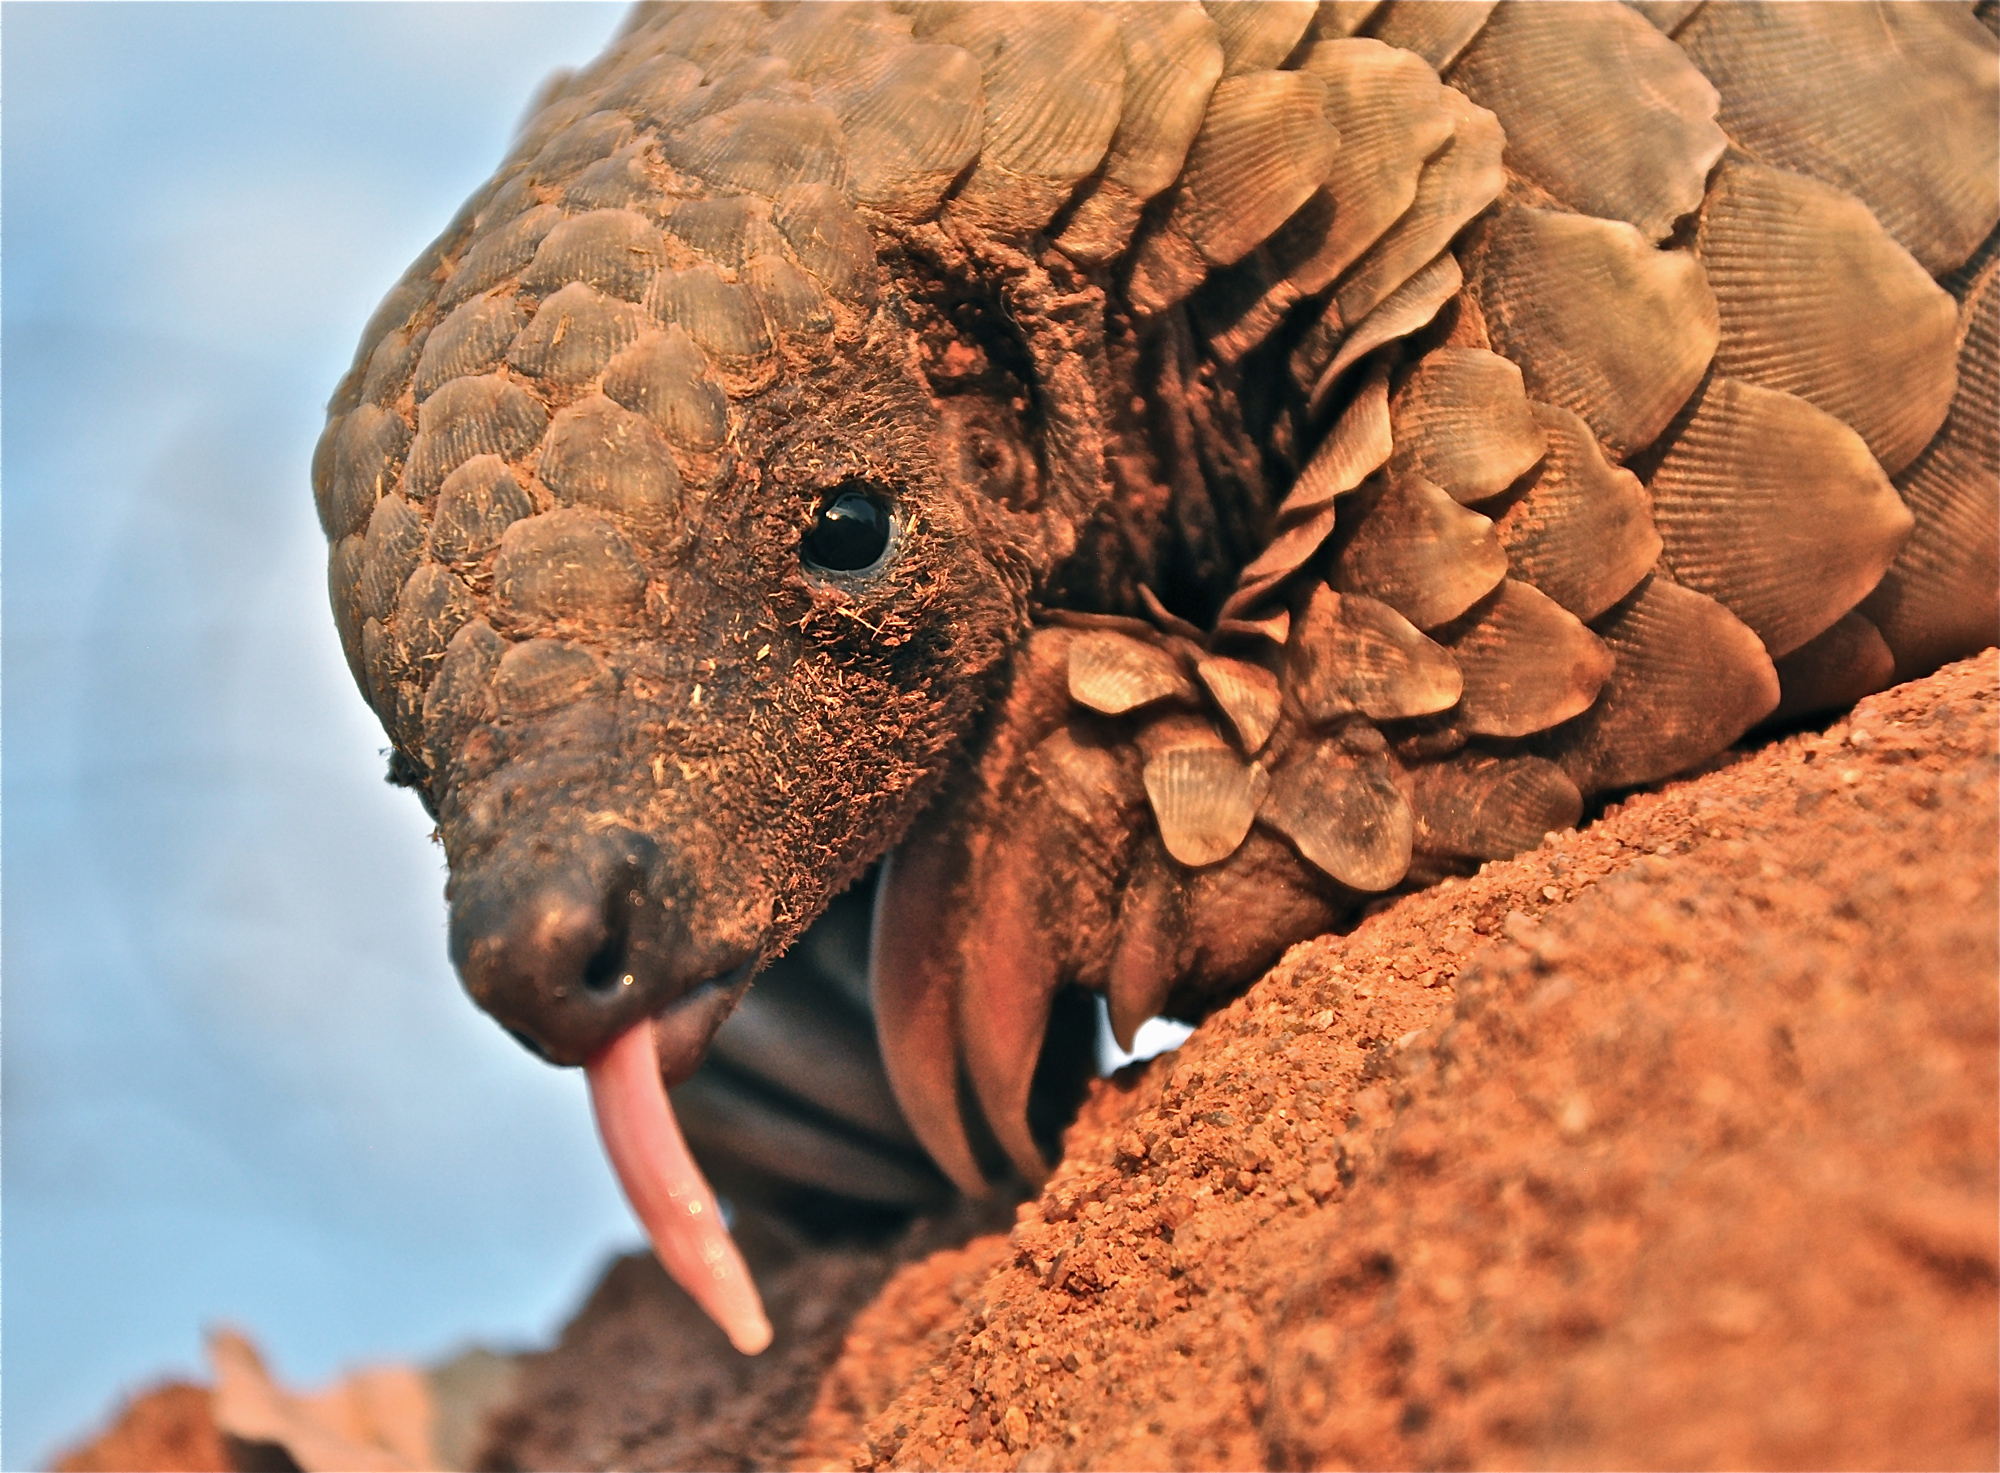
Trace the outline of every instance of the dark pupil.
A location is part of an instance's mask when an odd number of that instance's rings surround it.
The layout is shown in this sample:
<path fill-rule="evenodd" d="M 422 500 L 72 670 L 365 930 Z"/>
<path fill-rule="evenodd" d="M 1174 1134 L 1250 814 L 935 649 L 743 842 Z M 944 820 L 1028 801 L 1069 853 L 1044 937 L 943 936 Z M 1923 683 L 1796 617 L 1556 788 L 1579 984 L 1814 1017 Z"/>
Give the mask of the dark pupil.
<path fill-rule="evenodd" d="M 808 565 L 830 571 L 858 571 L 869 567 L 879 560 L 887 545 L 891 523 L 887 507 L 875 497 L 859 491 L 844 491 L 822 507 L 801 548 Z"/>

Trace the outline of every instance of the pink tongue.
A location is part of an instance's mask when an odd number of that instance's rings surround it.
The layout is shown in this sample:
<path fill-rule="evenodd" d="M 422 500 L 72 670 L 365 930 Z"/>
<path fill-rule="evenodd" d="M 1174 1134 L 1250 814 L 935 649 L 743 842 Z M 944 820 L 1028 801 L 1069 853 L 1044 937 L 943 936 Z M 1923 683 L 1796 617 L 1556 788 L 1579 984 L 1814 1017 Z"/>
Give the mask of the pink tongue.
<path fill-rule="evenodd" d="M 647 1231 L 661 1265 L 723 1330 L 737 1351 L 754 1356 L 767 1348 L 773 1337 L 757 1289 L 718 1212 L 713 1193 L 687 1149 L 664 1088 L 651 1019 L 628 1029 L 587 1064 L 586 1071 L 599 1133 L 624 1192 Z"/>

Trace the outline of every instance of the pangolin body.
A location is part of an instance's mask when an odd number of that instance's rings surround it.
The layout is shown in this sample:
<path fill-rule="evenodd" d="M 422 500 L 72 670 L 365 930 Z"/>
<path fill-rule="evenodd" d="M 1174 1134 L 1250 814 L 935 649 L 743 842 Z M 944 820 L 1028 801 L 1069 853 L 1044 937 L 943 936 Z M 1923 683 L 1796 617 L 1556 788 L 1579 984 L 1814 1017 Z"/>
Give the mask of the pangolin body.
<path fill-rule="evenodd" d="M 712 1204 L 649 1080 L 663 1071 L 703 1162 L 735 1189 L 901 1206 L 1045 1165 L 1029 1110 L 1059 1061 L 1066 984 L 1103 991 L 1119 1036 L 1163 1009 L 1187 1017 L 1377 895 L 1520 850 L 1577 821 L 1589 796 L 1686 770 L 1769 719 L 1829 708 L 1993 641 L 2000 616 L 1996 473 L 2000 57 L 1987 4 L 1241 2 L 1190 4 L 733 4 L 641 7 L 602 58 L 550 86 L 503 166 L 383 302 L 333 403 L 313 472 L 342 646 L 447 847 L 454 959 L 472 996 L 541 1055 L 591 1066 L 611 1148 L 664 1253 L 750 1345 L 759 1339 L 724 1240 L 686 1231 Z M 725 1025 L 748 979 L 805 933 Z M 871 902 L 849 886 L 885 856 Z"/>

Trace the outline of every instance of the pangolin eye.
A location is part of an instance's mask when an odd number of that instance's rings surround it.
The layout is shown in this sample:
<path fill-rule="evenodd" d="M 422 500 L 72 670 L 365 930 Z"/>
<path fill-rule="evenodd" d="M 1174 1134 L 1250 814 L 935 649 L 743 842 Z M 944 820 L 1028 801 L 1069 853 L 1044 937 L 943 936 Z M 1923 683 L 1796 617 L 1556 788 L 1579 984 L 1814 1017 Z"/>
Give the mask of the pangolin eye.
<path fill-rule="evenodd" d="M 893 523 L 887 499 L 875 491 L 849 484 L 833 491 L 822 504 L 801 545 L 801 558 L 809 570 L 831 572 L 859 572 L 869 570 L 881 560 L 889 544 Z"/>

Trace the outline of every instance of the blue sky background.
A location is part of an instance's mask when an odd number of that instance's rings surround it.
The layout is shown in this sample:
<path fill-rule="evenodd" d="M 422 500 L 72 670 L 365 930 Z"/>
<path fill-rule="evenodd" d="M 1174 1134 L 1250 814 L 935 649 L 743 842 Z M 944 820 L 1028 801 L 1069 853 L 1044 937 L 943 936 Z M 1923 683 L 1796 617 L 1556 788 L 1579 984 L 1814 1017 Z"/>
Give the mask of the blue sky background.
<path fill-rule="evenodd" d="M 4 647 L 0 963 L 4 968 L 0 1466 L 29 1468 L 148 1378 L 200 1371 L 200 1329 L 220 1319 L 250 1327 L 285 1377 L 312 1382 L 362 1358 L 438 1356 L 466 1338 L 522 1342 L 552 1332 L 611 1250 L 638 1240 L 595 1146 L 580 1076 L 538 1066 L 463 1000 L 444 956 L 441 859 L 415 798 L 382 784 L 384 739 L 352 687 L 330 625 L 306 471 L 322 408 L 375 301 L 497 162 L 527 97 L 551 67 L 589 58 L 617 24 L 620 7 L 594 5 L 8 5 L 1 9 L 0 263 L 0 609 Z"/>

